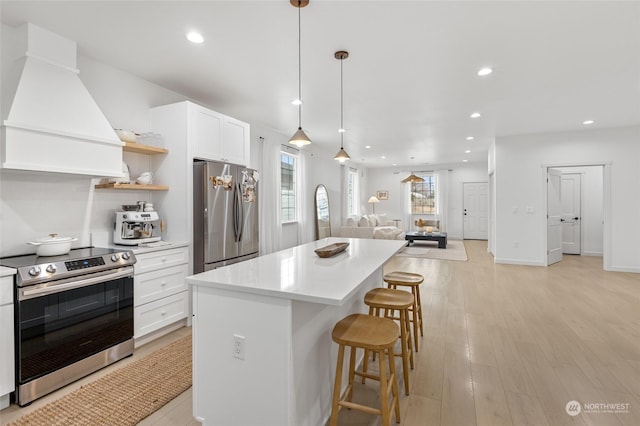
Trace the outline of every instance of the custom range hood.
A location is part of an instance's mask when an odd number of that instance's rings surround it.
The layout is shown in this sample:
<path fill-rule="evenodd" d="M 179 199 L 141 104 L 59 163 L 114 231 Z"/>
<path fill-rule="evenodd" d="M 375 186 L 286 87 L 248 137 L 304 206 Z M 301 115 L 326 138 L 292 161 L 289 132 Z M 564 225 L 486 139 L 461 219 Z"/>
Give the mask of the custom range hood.
<path fill-rule="evenodd" d="M 78 76 L 79 72 L 76 66 L 76 43 L 32 24 L 28 23 L 18 28 L 20 42 L 24 44 L 25 56 L 15 60 L 13 66 L 22 68 L 12 103 L 2 129 L 2 140 L 1 165 L 3 169 L 13 169 L 112 177 L 122 176 L 122 143 Z"/>

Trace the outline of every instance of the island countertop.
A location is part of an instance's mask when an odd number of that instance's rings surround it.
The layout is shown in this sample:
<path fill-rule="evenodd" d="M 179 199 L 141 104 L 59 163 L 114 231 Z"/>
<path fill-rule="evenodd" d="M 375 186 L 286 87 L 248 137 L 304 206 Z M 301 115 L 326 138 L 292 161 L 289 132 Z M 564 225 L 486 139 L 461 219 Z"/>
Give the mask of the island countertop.
<path fill-rule="evenodd" d="M 383 240 L 334 237 L 323 239 L 224 267 L 187 277 L 186 282 L 191 285 L 211 287 L 226 290 L 264 295 L 280 298 L 332 305 L 342 305 L 357 288 L 363 282 L 384 263 L 406 245 L 405 240 Z M 347 242 L 350 244 L 345 251 L 328 258 L 319 258 L 313 250 L 338 242 Z"/>

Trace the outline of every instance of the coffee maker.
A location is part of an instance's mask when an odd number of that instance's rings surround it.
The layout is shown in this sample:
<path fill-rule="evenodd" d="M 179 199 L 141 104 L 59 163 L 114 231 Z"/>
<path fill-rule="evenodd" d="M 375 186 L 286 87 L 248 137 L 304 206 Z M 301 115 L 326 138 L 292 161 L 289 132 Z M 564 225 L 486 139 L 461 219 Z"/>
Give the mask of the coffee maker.
<path fill-rule="evenodd" d="M 154 242 L 161 240 L 160 231 L 160 219 L 157 211 L 116 211 L 114 234 L 113 239 L 115 244 L 124 245 L 136 245 Z"/>

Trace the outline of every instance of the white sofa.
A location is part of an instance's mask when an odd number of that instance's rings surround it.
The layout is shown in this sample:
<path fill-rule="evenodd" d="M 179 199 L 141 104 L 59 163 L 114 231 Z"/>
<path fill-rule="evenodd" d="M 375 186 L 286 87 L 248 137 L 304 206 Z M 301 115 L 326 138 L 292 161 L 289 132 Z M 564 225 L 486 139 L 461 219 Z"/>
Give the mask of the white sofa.
<path fill-rule="evenodd" d="M 350 217 L 345 221 L 345 225 L 339 228 L 339 236 L 349 238 L 389 239 L 398 239 L 402 240 L 405 236 L 405 232 L 393 225 L 393 221 L 387 221 L 385 215 L 372 215 L 374 214 L 360 217 Z"/>

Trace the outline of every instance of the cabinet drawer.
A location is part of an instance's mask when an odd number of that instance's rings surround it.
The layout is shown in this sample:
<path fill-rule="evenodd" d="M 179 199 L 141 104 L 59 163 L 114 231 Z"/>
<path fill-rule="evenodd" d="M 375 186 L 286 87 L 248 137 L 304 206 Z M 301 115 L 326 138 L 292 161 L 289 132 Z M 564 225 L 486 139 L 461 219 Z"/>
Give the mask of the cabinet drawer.
<path fill-rule="evenodd" d="M 137 261 L 134 266 L 134 271 L 136 275 L 164 268 L 175 266 L 182 264 L 188 263 L 188 247 L 172 249 L 140 254 L 136 255 Z"/>
<path fill-rule="evenodd" d="M 0 305 L 13 304 L 13 296 L 14 278 L 12 274 L 11 276 L 7 276 L 0 278 Z"/>
<path fill-rule="evenodd" d="M 136 308 L 134 321 L 135 335 L 136 339 L 172 323 L 187 317 L 189 308 L 188 299 L 188 292 L 186 291 L 146 304 Z"/>
<path fill-rule="evenodd" d="M 184 279 L 188 273 L 188 264 L 183 264 L 178 266 L 162 269 L 142 274 L 136 274 L 134 277 L 134 298 L 136 307 L 143 304 L 151 302 L 170 295 L 178 293 L 187 289 L 186 283 Z"/>

